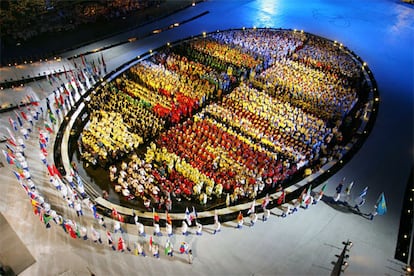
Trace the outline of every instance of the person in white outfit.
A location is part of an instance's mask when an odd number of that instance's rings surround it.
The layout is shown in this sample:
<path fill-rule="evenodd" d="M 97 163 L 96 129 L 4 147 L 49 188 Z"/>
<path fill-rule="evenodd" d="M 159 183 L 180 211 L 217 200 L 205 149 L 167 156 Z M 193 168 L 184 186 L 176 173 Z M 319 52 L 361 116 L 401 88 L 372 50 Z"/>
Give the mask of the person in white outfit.
<path fill-rule="evenodd" d="M 166 228 L 167 236 L 170 237 L 173 235 L 173 229 L 171 224 L 167 223 L 166 224 Z"/>
<path fill-rule="evenodd" d="M 187 236 L 189 234 L 188 230 L 188 226 L 185 220 L 182 221 L 182 225 L 181 229 L 183 230 L 181 230 L 183 235 Z"/>
<path fill-rule="evenodd" d="M 250 217 L 250 225 L 251 227 L 254 226 L 257 221 L 258 217 L 256 213 L 252 213 Z"/>
<path fill-rule="evenodd" d="M 162 236 L 161 230 L 160 229 L 160 225 L 158 223 L 154 223 L 154 233 L 152 233 L 156 236 Z"/>
<path fill-rule="evenodd" d="M 268 220 L 270 216 L 270 210 L 265 208 L 264 211 L 262 218 L 262 219 L 264 222 Z"/>
<path fill-rule="evenodd" d="M 202 228 L 203 228 L 202 224 L 197 221 L 196 222 L 197 231 L 196 229 L 196 235 L 202 235 Z"/>
<path fill-rule="evenodd" d="M 134 219 L 135 223 L 137 227 L 138 233 L 138 235 L 144 237 L 146 236 L 144 226 L 143 224 L 139 222 L 137 214 L 136 216 L 135 214 Z"/>

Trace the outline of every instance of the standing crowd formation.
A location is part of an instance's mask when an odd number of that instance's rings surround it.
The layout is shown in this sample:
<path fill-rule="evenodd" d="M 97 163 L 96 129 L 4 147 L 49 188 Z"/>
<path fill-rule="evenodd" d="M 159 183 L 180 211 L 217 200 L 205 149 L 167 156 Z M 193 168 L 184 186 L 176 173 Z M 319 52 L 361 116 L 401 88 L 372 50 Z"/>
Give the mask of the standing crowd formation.
<path fill-rule="evenodd" d="M 91 116 L 89 125 L 82 134 L 82 144 L 85 155 L 98 157 L 100 164 L 111 165 L 115 173 L 111 174 L 110 181 L 115 186 L 120 185 L 146 207 L 165 208 L 165 200 L 176 202 L 184 199 L 206 205 L 211 201 L 223 203 L 229 194 L 232 204 L 243 198 L 253 199 L 280 185 L 287 186 L 294 177 L 315 170 L 332 160 L 342 159 L 345 142 L 342 132 L 342 124 L 358 103 L 358 95 L 361 85 L 362 71 L 356 60 L 339 45 L 302 32 L 267 29 L 247 29 L 218 32 L 163 49 L 140 62 L 114 81 L 92 95 L 88 104 Z M 118 139 L 104 128 L 99 129 L 96 117 L 100 109 L 112 114 L 119 113 L 125 126 L 124 132 L 141 137 L 144 142 Z M 132 173 L 133 167 L 124 168 L 115 156 L 120 152 L 127 154 L 137 147 L 148 149 L 139 160 L 152 168 L 144 173 Z M 101 114 L 99 120 L 107 121 Z M 109 134 L 111 139 L 103 138 Z M 112 152 L 112 157 L 105 152 Z"/>

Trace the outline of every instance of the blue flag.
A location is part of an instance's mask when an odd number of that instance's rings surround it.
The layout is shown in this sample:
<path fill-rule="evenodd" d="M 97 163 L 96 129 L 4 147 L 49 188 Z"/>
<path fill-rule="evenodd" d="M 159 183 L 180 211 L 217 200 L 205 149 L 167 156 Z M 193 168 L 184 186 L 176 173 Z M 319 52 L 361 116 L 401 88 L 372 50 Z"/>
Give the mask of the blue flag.
<path fill-rule="evenodd" d="M 369 186 L 365 187 L 361 193 L 360 192 L 359 198 L 364 199 L 367 193 L 368 187 Z"/>
<path fill-rule="evenodd" d="M 384 193 L 381 193 L 380 197 L 378 199 L 376 206 L 376 211 L 378 215 L 383 215 L 385 214 L 387 210 L 385 198 Z"/>

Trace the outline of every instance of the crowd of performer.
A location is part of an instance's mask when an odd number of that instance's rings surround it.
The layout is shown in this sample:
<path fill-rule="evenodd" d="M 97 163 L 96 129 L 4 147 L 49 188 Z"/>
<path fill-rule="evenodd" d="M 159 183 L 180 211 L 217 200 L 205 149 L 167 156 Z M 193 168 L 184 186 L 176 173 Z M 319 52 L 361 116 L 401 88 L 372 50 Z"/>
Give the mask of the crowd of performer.
<path fill-rule="evenodd" d="M 148 146 L 145 158 L 134 159 L 130 163 L 112 164 L 111 182 L 125 195 L 131 194 L 154 206 L 164 206 L 165 200 L 199 200 L 202 205 L 215 198 L 223 200 L 223 194 L 229 194 L 234 203 L 239 198 L 254 198 L 267 190 L 287 183 L 295 173 L 307 173 L 333 159 L 340 158 L 344 150 L 343 136 L 340 129 L 344 117 L 351 112 L 358 100 L 358 82 L 361 72 L 355 60 L 339 46 L 302 32 L 261 29 L 222 31 L 188 42 L 176 48 L 167 48 L 132 67 L 130 71 L 117 78 L 115 82 L 92 95 L 88 105 L 91 110 L 100 109 L 121 114 L 125 124 L 146 142 L 153 138 L 155 142 Z M 134 148 L 128 139 L 129 146 L 117 146 L 121 151 L 128 152 Z M 84 142 L 98 140 L 88 135 L 83 135 Z M 152 168 L 137 171 L 141 163 Z M 92 124 L 98 124 L 96 120 L 91 120 L 90 129 Z M 95 133 L 100 128 L 92 127 Z"/>

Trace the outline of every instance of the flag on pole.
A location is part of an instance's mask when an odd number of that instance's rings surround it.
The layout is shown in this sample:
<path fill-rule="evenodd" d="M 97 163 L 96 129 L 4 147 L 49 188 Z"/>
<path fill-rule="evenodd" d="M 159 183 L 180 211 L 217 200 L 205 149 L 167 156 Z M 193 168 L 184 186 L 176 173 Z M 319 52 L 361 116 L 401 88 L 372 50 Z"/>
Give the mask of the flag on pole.
<path fill-rule="evenodd" d="M 156 212 L 154 208 L 153 209 L 153 218 L 155 223 L 159 223 L 159 218 L 160 220 L 158 213 Z"/>
<path fill-rule="evenodd" d="M 9 153 L 4 150 L 2 150 L 3 153 L 8 164 L 12 165 L 13 163 L 14 165 L 14 156 L 13 156 Z"/>
<path fill-rule="evenodd" d="M 8 141 L 11 145 L 16 146 L 16 140 L 13 134 L 9 128 L 7 127 L 5 128 L 7 129 L 10 139 L 9 137 Z"/>
<path fill-rule="evenodd" d="M 285 201 L 285 194 L 286 196 L 285 191 L 283 188 L 282 193 L 279 197 L 277 201 L 277 204 L 280 205 L 284 203 Z"/>
<path fill-rule="evenodd" d="M 51 165 L 53 166 L 53 170 L 55 175 L 57 175 L 61 180 L 62 178 L 62 176 L 60 172 L 55 165 L 56 164 Z"/>
<path fill-rule="evenodd" d="M 366 193 L 367 195 L 368 186 L 366 186 L 361 192 L 359 196 L 359 198 L 364 199 L 365 199 Z"/>
<path fill-rule="evenodd" d="M 194 206 L 193 205 L 193 210 L 191 214 L 190 213 L 190 217 L 191 221 L 196 219 L 197 217 L 197 213 Z"/>
<path fill-rule="evenodd" d="M 53 133 L 53 130 L 47 122 L 45 120 L 44 125 L 46 130 L 51 134 Z"/>
<path fill-rule="evenodd" d="M 325 183 L 322 187 L 319 193 L 321 197 L 325 192 L 327 187 L 327 183 Z"/>
<path fill-rule="evenodd" d="M 102 51 L 101 53 L 101 60 L 104 67 L 106 66 L 103 55 Z"/>
<path fill-rule="evenodd" d="M 243 215 L 241 211 L 240 211 L 237 217 L 237 221 L 240 222 L 243 220 Z"/>
<path fill-rule="evenodd" d="M 68 232 L 71 237 L 75 239 L 77 238 L 77 234 L 76 233 L 72 227 L 71 225 L 67 224 L 65 224 L 66 231 Z"/>
<path fill-rule="evenodd" d="M 265 209 L 266 209 L 267 206 L 270 201 L 270 198 L 268 193 L 267 193 L 262 203 L 262 208 Z"/>
<path fill-rule="evenodd" d="M 218 215 L 218 211 L 216 210 L 215 209 L 214 219 L 214 223 L 218 223 L 219 221 Z"/>
<path fill-rule="evenodd" d="M 49 221 L 53 219 L 53 217 L 43 212 L 42 220 L 44 223 L 46 227 L 46 228 L 50 228 L 50 226 Z"/>
<path fill-rule="evenodd" d="M 18 181 L 21 181 L 21 175 L 15 171 L 13 171 L 14 174 Z"/>
<path fill-rule="evenodd" d="M 15 151 L 12 147 L 12 146 L 6 143 L 7 152 L 13 156 L 14 156 L 15 152 Z"/>
<path fill-rule="evenodd" d="M 172 220 L 167 210 L 166 213 L 166 222 L 171 225 L 172 225 Z"/>
<path fill-rule="evenodd" d="M 23 111 L 21 111 L 20 114 L 22 115 L 23 119 L 27 121 L 28 119 L 28 118 L 25 112 Z"/>
<path fill-rule="evenodd" d="M 79 56 L 81 57 L 82 65 L 85 66 L 86 64 L 85 65 L 85 60 L 82 54 Z"/>
<path fill-rule="evenodd" d="M 9 118 L 9 122 L 11 126 L 14 130 L 15 131 L 17 131 L 18 130 L 17 125 L 17 124 L 10 116 Z"/>
<path fill-rule="evenodd" d="M 376 211 L 378 215 L 383 215 L 387 212 L 387 208 L 385 199 L 384 192 L 383 194 L 382 192 L 377 201 L 376 207 Z"/>
<path fill-rule="evenodd" d="M 55 124 L 57 122 L 55 116 L 54 116 L 52 111 L 50 110 L 52 109 L 48 109 L 48 112 L 49 118 L 52 124 Z"/>
<path fill-rule="evenodd" d="M 307 194 L 307 189 L 305 188 L 301 193 L 297 200 L 299 200 L 297 201 L 301 203 L 299 204 L 303 204 L 304 202 L 306 192 Z"/>
<path fill-rule="evenodd" d="M 255 213 L 255 202 L 256 204 L 255 198 L 251 204 L 251 206 L 247 213 L 248 215 L 252 213 Z"/>
<path fill-rule="evenodd" d="M 20 127 L 24 126 L 23 125 L 23 122 L 19 115 L 16 111 L 14 111 L 18 122 Z"/>
<path fill-rule="evenodd" d="M 363 204 L 364 206 L 365 201 L 365 197 L 367 193 L 368 187 L 367 185 L 361 192 L 359 196 L 355 199 L 356 204 L 355 207 L 356 208 L 359 210 L 359 206 L 360 208 Z"/>
<path fill-rule="evenodd" d="M 189 213 L 188 207 L 186 207 L 185 214 L 185 220 L 186 220 L 188 225 L 191 225 L 190 211 Z"/>
<path fill-rule="evenodd" d="M 346 195 L 350 195 L 352 187 L 353 187 L 354 181 L 352 181 L 347 187 L 345 190 Z"/>

